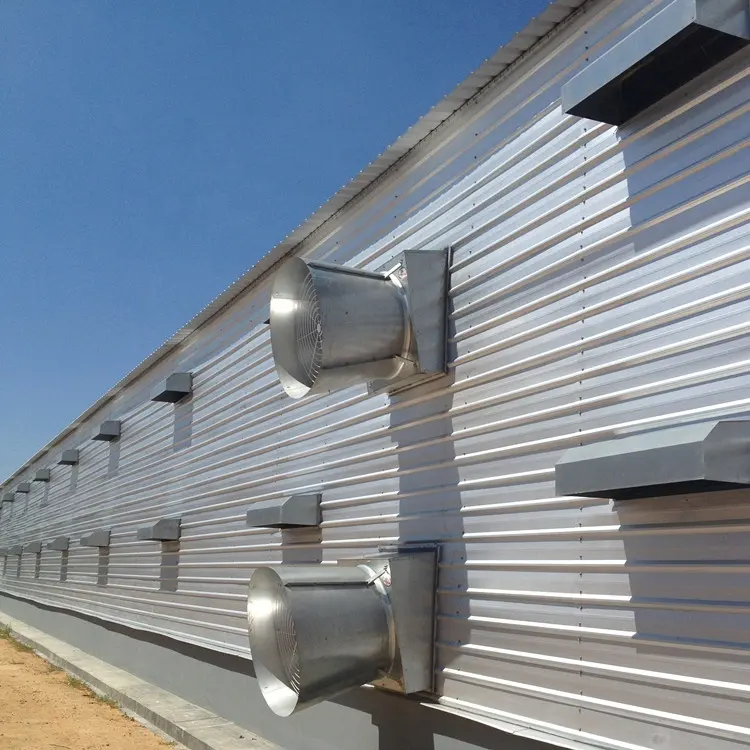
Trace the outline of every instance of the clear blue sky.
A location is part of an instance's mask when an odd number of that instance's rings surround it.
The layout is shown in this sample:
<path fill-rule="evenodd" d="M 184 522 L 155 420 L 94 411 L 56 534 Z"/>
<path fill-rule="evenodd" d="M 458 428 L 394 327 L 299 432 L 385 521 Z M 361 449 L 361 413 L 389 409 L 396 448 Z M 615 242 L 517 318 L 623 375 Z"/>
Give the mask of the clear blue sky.
<path fill-rule="evenodd" d="M 547 0 L 281 0 L 262 3 L 249 0 L 1 0 L 0 13 L 0 482 L 18 467 L 334 193 L 547 4 Z"/>

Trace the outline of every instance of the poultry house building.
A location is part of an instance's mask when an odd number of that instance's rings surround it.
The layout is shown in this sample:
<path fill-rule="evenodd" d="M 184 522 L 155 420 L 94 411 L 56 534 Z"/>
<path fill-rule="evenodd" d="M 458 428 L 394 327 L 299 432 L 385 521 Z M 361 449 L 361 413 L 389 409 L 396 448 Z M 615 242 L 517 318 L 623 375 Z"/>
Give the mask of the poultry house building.
<path fill-rule="evenodd" d="M 429 750 L 570 748 L 736 750 L 750 745 L 750 389 L 750 5 L 747 0 L 557 0 L 320 209 L 4 482 L 0 510 L 0 611 L 232 721 L 287 750 Z"/>

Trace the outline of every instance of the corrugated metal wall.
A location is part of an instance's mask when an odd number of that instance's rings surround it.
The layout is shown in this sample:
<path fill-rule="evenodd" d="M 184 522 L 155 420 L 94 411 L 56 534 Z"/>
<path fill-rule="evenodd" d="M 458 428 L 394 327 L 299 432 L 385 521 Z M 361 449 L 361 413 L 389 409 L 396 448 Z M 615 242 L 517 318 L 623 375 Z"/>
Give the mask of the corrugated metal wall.
<path fill-rule="evenodd" d="M 453 246 L 453 362 L 449 378 L 394 396 L 369 397 L 363 387 L 295 402 L 283 397 L 273 366 L 267 325 L 268 280 L 190 336 L 176 352 L 129 388 L 33 469 L 54 464 L 63 448 L 81 447 L 80 467 L 52 466 L 52 480 L 1 509 L 0 545 L 72 536 L 71 550 L 6 558 L 0 590 L 247 656 L 245 606 L 247 578 L 258 564 L 335 560 L 368 553 L 386 541 L 441 540 L 437 683 L 444 708 L 520 724 L 610 747 L 685 750 L 739 748 L 750 743 L 750 577 L 750 494 L 743 492 L 612 503 L 554 495 L 554 464 L 565 449 L 584 442 L 719 416 L 747 414 L 750 407 L 750 169 L 750 56 L 743 54 L 620 130 L 561 114 L 561 83 L 666 3 L 623 0 L 590 4 L 568 28 L 537 48 L 386 179 L 367 201 L 317 231 L 303 247 L 307 256 L 376 269 L 405 248 Z M 245 528 L 244 513 L 253 502 L 311 489 L 323 490 L 324 521 L 320 532 L 267 532 Z M 150 389 L 165 374 L 188 368 L 194 373 L 195 396 L 177 407 L 148 401 Z M 166 515 L 182 516 L 184 533 L 178 545 L 135 541 L 136 528 Z M 104 418 L 123 419 L 122 439 L 112 445 L 87 440 Z M 80 535 L 99 527 L 113 528 L 109 552 L 77 546 Z"/>

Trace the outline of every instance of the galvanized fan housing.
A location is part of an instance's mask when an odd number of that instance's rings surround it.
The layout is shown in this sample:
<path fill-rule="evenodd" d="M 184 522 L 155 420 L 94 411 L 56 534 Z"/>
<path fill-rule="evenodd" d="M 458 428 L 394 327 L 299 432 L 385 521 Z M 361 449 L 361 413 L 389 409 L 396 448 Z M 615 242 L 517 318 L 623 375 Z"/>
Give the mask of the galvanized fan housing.
<path fill-rule="evenodd" d="M 275 278 L 270 309 L 272 351 L 281 383 L 287 394 L 294 398 L 301 398 L 309 393 L 330 390 L 373 379 L 393 377 L 403 364 L 399 359 L 408 352 L 410 333 L 404 290 L 394 279 L 383 275 L 304 261 L 296 258 L 287 262 Z"/>
<path fill-rule="evenodd" d="M 257 678 L 265 700 L 274 712 L 281 716 L 287 716 L 353 686 L 370 682 L 387 670 L 393 660 L 389 635 L 388 608 L 381 591 L 367 583 L 373 573 L 360 567 L 325 569 L 309 566 L 285 566 L 279 569 L 260 568 L 252 576 L 248 601 L 248 619 L 252 654 Z"/>
<path fill-rule="evenodd" d="M 432 686 L 432 667 L 436 548 L 427 548 L 347 565 L 329 566 L 284 565 L 274 568 L 259 568 L 252 574 L 248 597 L 248 626 L 251 651 L 257 679 L 264 699 L 277 715 L 285 717 L 354 687 L 369 683 L 404 692 L 430 690 Z"/>
<path fill-rule="evenodd" d="M 298 257 L 287 261 L 275 277 L 270 307 L 271 340 L 274 359 L 282 387 L 290 397 L 299 398 L 314 393 L 334 390 L 359 383 L 384 383 L 427 374 L 442 374 L 446 368 L 445 348 L 447 251 L 408 251 L 394 272 L 385 274 L 302 260 Z"/>

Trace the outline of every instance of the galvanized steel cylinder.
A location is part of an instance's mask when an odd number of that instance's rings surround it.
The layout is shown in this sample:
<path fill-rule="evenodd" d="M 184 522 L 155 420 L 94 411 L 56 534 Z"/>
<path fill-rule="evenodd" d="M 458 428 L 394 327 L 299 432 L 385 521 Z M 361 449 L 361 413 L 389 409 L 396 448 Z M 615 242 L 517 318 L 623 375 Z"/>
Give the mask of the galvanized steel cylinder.
<path fill-rule="evenodd" d="M 404 291 L 394 280 L 375 273 L 317 263 L 308 263 L 297 257 L 288 261 L 275 276 L 270 309 L 271 339 L 274 358 L 281 383 L 288 395 L 299 398 L 311 392 L 325 391 L 375 379 L 392 377 L 400 367 L 399 357 L 405 354 L 409 346 L 410 327 Z"/>
<path fill-rule="evenodd" d="M 252 574 L 248 598 L 248 621 L 250 645 L 256 674 L 264 699 L 278 716 L 288 716 L 301 709 L 327 699 L 345 690 L 374 680 L 390 667 L 394 655 L 388 601 L 371 581 L 372 571 L 363 566 L 322 567 L 318 566 L 281 566 L 277 568 L 259 568 Z"/>

